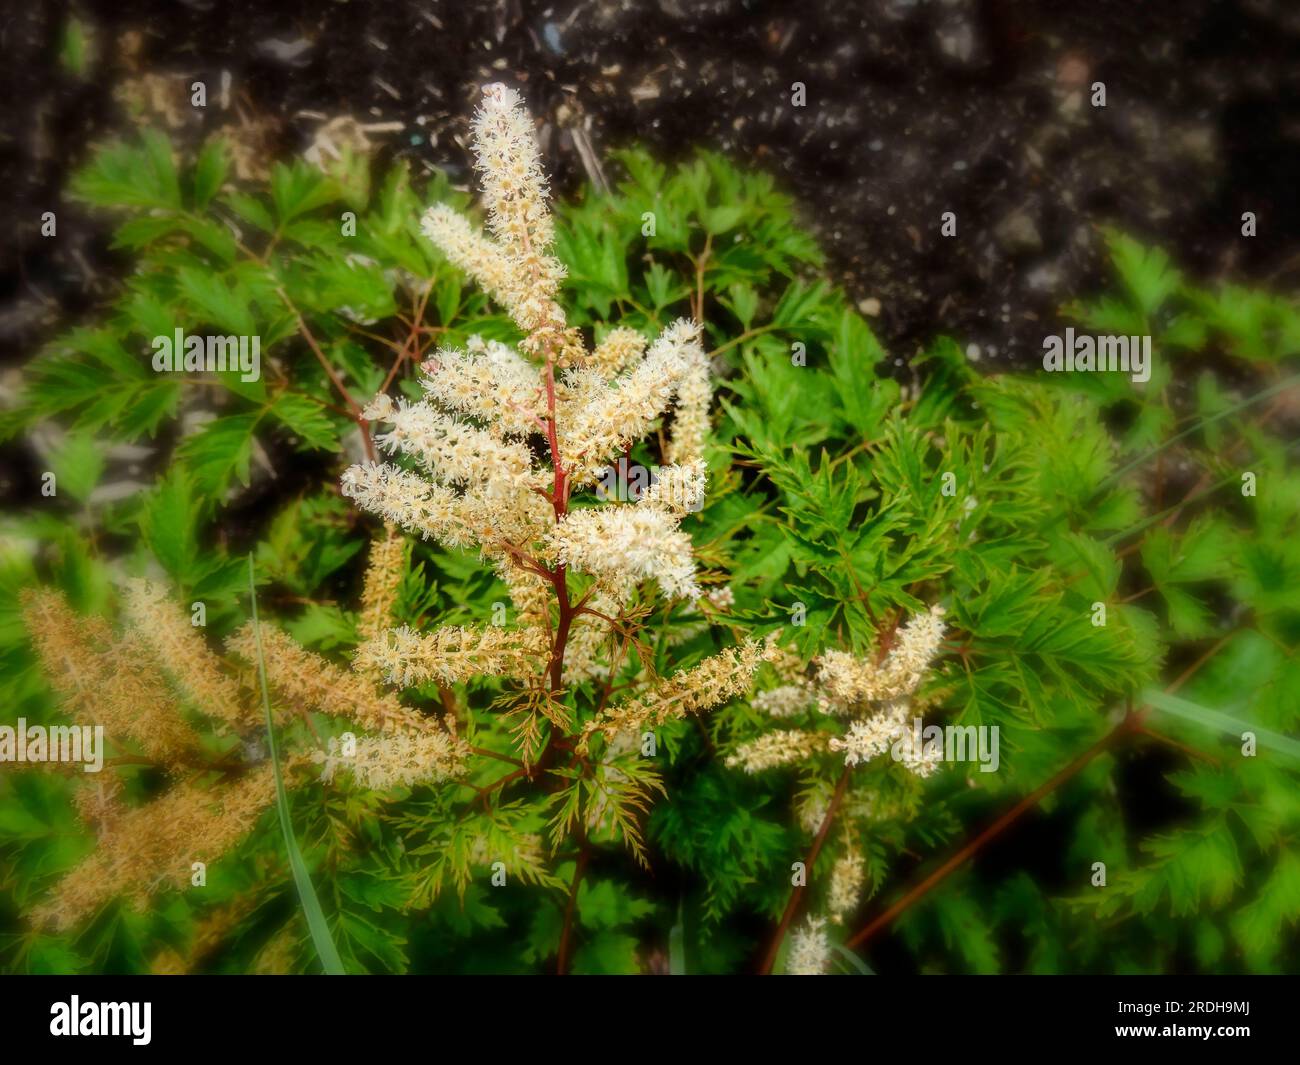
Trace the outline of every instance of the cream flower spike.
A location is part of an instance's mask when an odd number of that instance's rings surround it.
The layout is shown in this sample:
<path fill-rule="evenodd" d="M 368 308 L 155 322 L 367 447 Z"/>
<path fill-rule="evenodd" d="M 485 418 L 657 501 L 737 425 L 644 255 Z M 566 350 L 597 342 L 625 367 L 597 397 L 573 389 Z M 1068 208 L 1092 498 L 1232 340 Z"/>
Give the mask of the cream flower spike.
<path fill-rule="evenodd" d="M 521 346 L 529 355 L 554 357 L 556 365 L 569 365 L 587 357 L 579 332 L 567 327 L 565 313 L 555 299 L 566 270 L 548 251 L 554 240 L 554 225 L 547 202 L 548 188 L 531 120 L 517 91 L 496 83 L 483 88 L 483 100 L 472 122 L 473 148 L 482 185 L 491 236 L 476 232 L 468 221 L 443 204 L 432 207 L 422 219 L 422 229 L 454 265 L 464 270 L 497 302 L 505 308 L 526 336 Z"/>
<path fill-rule="evenodd" d="M 471 128 L 487 223 L 482 231 L 452 209 L 437 205 L 424 214 L 422 229 L 444 254 L 506 309 L 525 336 L 516 349 L 472 335 L 460 349 L 439 349 L 421 366 L 424 397 L 416 402 L 379 395 L 363 411 L 367 420 L 383 424 L 375 442 L 396 461 L 355 464 L 342 475 L 342 494 L 395 527 L 453 548 L 477 548 L 506 584 L 514 610 L 511 626 L 368 629 L 356 664 L 400 688 L 429 684 L 451 685 L 489 674 L 528 683 L 544 677 L 551 690 L 611 673 L 626 611 L 639 609 L 642 586 L 653 580 L 664 598 L 700 598 L 693 544 L 680 523 L 703 505 L 708 475 L 704 452 L 713 390 L 700 324 L 680 318 L 651 339 L 632 328 L 597 329 L 602 339 L 589 354 L 556 301 L 564 270 L 553 256 L 554 226 L 532 121 L 516 91 L 494 84 L 487 87 Z M 599 732 L 608 739 L 637 725 L 700 711 L 746 690 L 771 648 L 748 642 L 672 677 L 644 697 L 606 708 L 599 720 L 586 723 L 583 740 Z M 590 506 L 584 497 L 610 463 L 663 425 L 667 439 L 656 481 L 636 503 L 602 501 Z M 592 578 L 571 587 L 570 576 Z M 804 747 L 823 743 L 811 733 Z"/>

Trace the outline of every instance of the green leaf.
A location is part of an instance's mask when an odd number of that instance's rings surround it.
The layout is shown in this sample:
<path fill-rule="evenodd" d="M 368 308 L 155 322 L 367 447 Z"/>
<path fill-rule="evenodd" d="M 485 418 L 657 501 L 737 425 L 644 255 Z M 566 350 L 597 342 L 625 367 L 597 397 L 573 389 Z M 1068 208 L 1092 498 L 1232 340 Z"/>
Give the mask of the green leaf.
<path fill-rule="evenodd" d="M 250 308 L 251 296 L 240 284 L 229 285 L 217 274 L 185 267 L 178 271 L 177 280 L 181 292 L 195 308 L 201 321 L 215 326 L 229 334 L 252 337 L 257 331 Z"/>
<path fill-rule="evenodd" d="M 142 531 L 155 557 L 165 570 L 182 586 L 188 586 L 196 571 L 198 558 L 197 528 L 198 510 L 190 479 L 183 470 L 174 468 L 150 496 L 142 516 Z"/>
<path fill-rule="evenodd" d="M 82 21 L 74 16 L 69 16 L 64 24 L 61 36 L 59 52 L 59 61 L 61 66 L 70 73 L 79 78 L 84 76 L 88 67 L 89 36 L 86 26 Z"/>
<path fill-rule="evenodd" d="M 66 492 L 79 502 L 85 503 L 99 481 L 105 465 L 103 447 L 88 433 L 72 433 L 67 435 L 51 456 L 51 467 L 55 475 L 58 489 Z"/>
<path fill-rule="evenodd" d="M 1107 238 L 1114 266 L 1122 282 L 1145 317 L 1150 318 L 1179 287 L 1181 283 L 1178 273 L 1172 269 L 1168 257 L 1158 248 L 1147 249 L 1131 238 L 1117 232 L 1110 232 Z"/>
<path fill-rule="evenodd" d="M 631 974 L 639 971 L 638 960 L 639 943 L 635 937 L 621 933 L 603 931 L 597 933 L 575 953 L 573 973 L 584 975 L 608 975 Z"/>
<path fill-rule="evenodd" d="M 233 193 L 222 199 L 238 217 L 267 233 L 275 231 L 275 222 L 270 212 L 263 203 L 249 195 L 241 193 Z"/>
<path fill-rule="evenodd" d="M 307 447 L 320 450 L 339 451 L 341 447 L 339 434 L 324 407 L 318 402 L 300 393 L 282 393 L 275 401 L 270 410 L 273 415 L 298 435 Z"/>
<path fill-rule="evenodd" d="M 223 138 L 217 137 L 207 141 L 199 155 L 194 167 L 192 177 L 193 203 L 196 209 L 204 210 L 220 190 L 228 173 L 229 161 L 227 145 Z"/>
<path fill-rule="evenodd" d="M 178 179 L 169 141 L 161 132 L 146 129 L 141 133 L 139 143 L 135 145 L 118 142 L 101 149 L 88 166 L 76 174 L 70 184 L 75 195 L 101 206 L 181 209 L 182 201 Z"/>
<path fill-rule="evenodd" d="M 281 226 L 306 213 L 337 199 L 338 191 L 334 183 L 327 179 L 314 168 L 302 161 L 297 161 L 290 166 L 276 164 L 272 171 L 271 190 L 277 216 Z"/>
<path fill-rule="evenodd" d="M 284 786 L 270 704 L 257 604 L 254 557 L 251 551 L 248 557 L 248 583 L 257 654 L 259 683 L 267 732 L 268 748 L 275 778 L 277 811 L 300 903 L 318 956 L 326 973 L 330 975 L 346 975 L 345 971 L 293 831 L 286 790 Z"/>
<path fill-rule="evenodd" d="M 720 299 L 735 315 L 744 330 L 749 330 L 756 315 L 759 303 L 759 294 L 751 285 L 740 283 L 733 283 L 728 290 L 729 298 Z"/>
<path fill-rule="evenodd" d="M 203 498 L 217 497 L 225 492 L 234 477 L 247 486 L 249 482 L 252 436 L 259 420 L 258 414 L 242 414 L 215 419 L 193 436 L 183 441 L 176 454 L 193 476 L 195 488 Z"/>
<path fill-rule="evenodd" d="M 180 220 L 179 227 L 219 260 L 221 265 L 229 265 L 234 261 L 237 249 L 236 239 L 226 226 L 206 218 L 196 218 L 188 217 Z"/>
<path fill-rule="evenodd" d="M 1154 689 L 1148 689 L 1142 695 L 1142 699 L 1155 708 L 1202 725 L 1214 731 L 1229 734 L 1240 740 L 1244 733 L 1253 732 L 1261 746 L 1274 750 L 1292 759 L 1300 761 L 1300 741 L 1228 715 L 1199 705 L 1188 700 Z"/>
<path fill-rule="evenodd" d="M 745 206 L 732 204 L 708 208 L 703 212 L 702 217 L 706 230 L 712 235 L 720 235 L 736 227 L 745 216 L 746 212 Z"/>

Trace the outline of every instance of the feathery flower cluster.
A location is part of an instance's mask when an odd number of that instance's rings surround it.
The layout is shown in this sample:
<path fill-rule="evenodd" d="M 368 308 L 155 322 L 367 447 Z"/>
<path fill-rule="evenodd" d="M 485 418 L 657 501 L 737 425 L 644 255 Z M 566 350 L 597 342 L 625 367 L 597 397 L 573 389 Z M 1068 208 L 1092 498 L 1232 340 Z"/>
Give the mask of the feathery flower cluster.
<path fill-rule="evenodd" d="M 726 585 L 707 592 L 706 598 L 715 609 L 725 612 L 730 610 L 735 604 L 735 596 L 734 591 L 730 585 Z"/>
<path fill-rule="evenodd" d="M 344 472 L 341 482 L 342 493 L 363 508 L 381 515 L 384 519 L 426 539 L 434 538 L 452 547 L 467 547 L 473 542 L 473 536 L 457 512 L 457 494 L 445 486 L 427 482 L 413 473 L 388 464 L 364 463 L 350 467 Z"/>
<path fill-rule="evenodd" d="M 425 363 L 422 386 L 429 400 L 449 410 L 481 421 L 508 437 L 525 436 L 538 430 L 537 420 L 547 415 L 547 408 L 543 398 L 545 387 L 537 367 L 504 344 L 474 336 L 467 342 L 465 351 L 443 349 Z"/>
<path fill-rule="evenodd" d="M 185 975 L 194 971 L 221 946 L 245 917 L 255 909 L 259 901 L 256 893 L 251 892 L 237 897 L 229 903 L 213 908 L 196 921 L 188 946 L 183 954 L 169 947 L 164 948 L 150 961 L 150 972 L 154 975 Z"/>
<path fill-rule="evenodd" d="M 574 404 L 568 412 L 560 436 L 561 450 L 570 465 L 574 487 L 585 487 L 593 483 L 610 458 L 626 450 L 631 444 L 645 436 L 659 416 L 669 408 L 689 370 L 703 358 L 698 324 L 684 320 L 675 321 L 655 340 L 644 357 L 579 406 Z M 675 464 L 684 464 L 702 456 L 702 446 L 690 454 L 685 447 L 669 458 Z"/>
<path fill-rule="evenodd" d="M 97 838 L 105 837 L 112 831 L 125 809 L 121 799 L 123 788 L 121 778 L 114 774 L 97 774 L 78 783 L 73 794 L 73 804 L 82 823 L 91 829 Z"/>
<path fill-rule="evenodd" d="M 619 327 L 610 331 L 596 346 L 590 357 L 583 364 L 604 379 L 614 378 L 643 355 L 647 345 L 646 338 L 636 330 L 624 327 Z"/>
<path fill-rule="evenodd" d="M 711 370 L 709 360 L 700 346 L 695 343 L 684 350 L 684 365 L 677 388 L 675 418 L 666 454 L 667 462 L 674 464 L 686 464 L 702 457 L 709 429 L 708 410 L 712 399 Z"/>
<path fill-rule="evenodd" d="M 800 826 L 807 835 L 814 836 L 819 832 L 826 818 L 829 808 L 829 790 L 816 789 L 802 796 L 797 805 L 797 815 Z"/>
<path fill-rule="evenodd" d="M 844 736 L 832 738 L 828 743 L 831 750 L 845 752 L 845 765 L 852 766 L 867 762 L 888 750 L 895 739 L 905 730 L 909 704 L 906 699 L 893 702 L 872 716 L 851 721 Z"/>
<path fill-rule="evenodd" d="M 826 713 L 851 714 L 864 703 L 894 700 L 910 696 L 916 689 L 941 645 L 945 629 L 943 621 L 944 609 L 936 604 L 927 612 L 915 616 L 898 631 L 896 644 L 880 666 L 841 651 L 828 651 L 822 657 L 817 679 L 822 692 L 821 705 Z"/>
<path fill-rule="evenodd" d="M 659 507 L 677 516 L 698 510 L 702 506 L 707 482 L 707 466 L 701 458 L 682 465 L 672 465 L 659 468 L 655 481 L 643 494 L 638 503 L 643 506 Z"/>
<path fill-rule="evenodd" d="M 810 681 L 802 675 L 797 657 L 784 650 L 773 650 L 771 658 L 776 672 L 786 683 L 754 695 L 751 705 L 777 719 L 795 719 L 817 705 L 824 714 L 850 717 L 846 731 L 819 744 L 808 753 L 825 749 L 843 754 L 846 766 L 863 764 L 890 750 L 911 773 L 924 778 L 937 770 L 938 760 L 917 747 L 908 720 L 912 712 L 912 698 L 939 649 L 944 635 L 943 607 L 936 605 L 926 612 L 915 616 L 899 630 L 896 644 L 881 663 L 832 649 L 820 656 L 815 677 Z M 739 745 L 727 762 L 751 772 L 800 762 L 798 731 L 777 731 Z"/>
<path fill-rule="evenodd" d="M 929 777 L 941 767 L 942 755 L 918 741 L 915 731 L 904 722 L 897 732 L 891 752 L 903 766 L 915 775 L 922 778 Z"/>
<path fill-rule="evenodd" d="M 639 505 L 596 507 L 570 513 L 549 533 L 548 540 L 560 563 L 595 576 L 614 594 L 626 593 L 629 586 L 641 580 L 655 578 L 668 596 L 696 599 L 699 595 L 690 537 L 681 530 L 668 512 L 658 507 Z"/>
<path fill-rule="evenodd" d="M 550 510 L 542 496 L 489 470 L 487 481 L 469 486 L 462 494 L 442 484 L 428 482 L 414 473 L 390 464 L 365 463 L 348 468 L 342 479 L 342 493 L 362 507 L 426 539 L 434 539 L 450 547 L 465 548 L 478 545 L 485 554 L 500 557 L 511 543 L 526 543 L 536 538 L 545 527 Z"/>
<path fill-rule="evenodd" d="M 326 751 L 313 751 L 312 760 L 322 765 L 321 779 L 328 784 L 340 770 L 350 771 L 358 785 L 364 788 L 381 791 L 397 786 L 409 787 L 417 783 L 442 781 L 462 776 L 469 753 L 467 745 L 450 731 L 440 730 L 420 733 L 401 732 L 390 735 L 354 737 L 349 744 L 341 743 L 339 737 L 330 737 Z"/>
<path fill-rule="evenodd" d="M 857 907 L 865 878 L 864 861 L 859 853 L 851 850 L 840 857 L 832 868 L 827 904 L 827 908 L 833 922 L 838 924 Z"/>
<path fill-rule="evenodd" d="M 526 335 L 522 348 L 534 356 L 553 351 L 559 365 L 566 365 L 584 355 L 579 331 L 567 327 L 565 314 L 554 298 L 566 271 L 548 251 L 554 240 L 554 226 L 547 204 L 547 183 L 529 116 L 517 92 L 500 84 L 487 86 L 473 122 L 473 145 L 492 237 L 474 231 L 467 221 L 442 205 L 431 209 L 423 220 L 424 231 L 453 263 L 472 276 L 494 300 L 502 304 Z"/>
<path fill-rule="evenodd" d="M 483 675 L 524 676 L 537 671 L 545 646 L 537 629 L 511 629 L 494 627 L 470 628 L 445 626 L 428 634 L 421 634 L 406 626 L 400 626 L 359 646 L 356 658 L 359 667 L 376 671 L 399 688 L 408 688 L 433 680 L 447 685 Z"/>
<path fill-rule="evenodd" d="M 403 577 L 405 565 L 405 542 L 394 525 L 386 524 L 383 538 L 372 542 L 363 589 L 361 610 L 358 621 L 358 632 L 363 640 L 375 638 L 388 628 Z"/>
<path fill-rule="evenodd" d="M 186 884 L 194 861 L 212 862 L 245 835 L 275 798 L 273 768 L 269 762 L 239 763 L 234 746 L 215 762 L 179 711 L 183 699 L 221 729 L 243 734 L 264 724 L 263 712 L 160 589 L 144 581 L 130 581 L 125 591 L 127 632 L 118 637 L 102 619 L 79 617 L 56 591 L 28 591 L 22 596 L 26 625 L 48 677 L 64 697 L 66 709 L 83 724 L 104 725 L 108 743 L 116 747 L 133 740 L 148 759 L 182 778 L 146 804 L 129 808 L 121 800 L 122 786 L 116 775 L 80 783 L 74 801 L 83 820 L 97 835 L 98 848 L 63 876 L 35 918 L 62 929 L 76 925 L 116 895 L 142 903 L 158 888 Z M 377 693 L 364 675 L 340 669 L 301 648 L 284 633 L 263 624 L 261 636 L 269 684 L 290 708 L 343 717 L 386 734 L 359 740 L 358 779 L 375 788 L 462 775 L 469 750 L 448 728 L 401 705 L 393 695 Z M 402 564 L 401 542 L 391 536 L 377 544 L 367 579 L 366 608 L 379 618 L 391 607 Z M 228 639 L 228 649 L 249 662 L 257 661 L 256 636 L 251 623 Z M 282 762 L 288 786 L 300 784 L 304 755 L 290 752 Z M 220 775 L 215 784 L 206 783 L 215 771 Z"/>
<path fill-rule="evenodd" d="M 322 657 L 300 647 L 287 633 L 263 622 L 260 633 L 268 684 L 289 706 L 355 721 L 367 729 L 389 732 L 407 730 L 421 732 L 436 729 L 437 724 L 401 704 L 393 693 L 379 693 L 367 677 L 335 666 Z M 257 634 L 251 620 L 228 638 L 226 647 L 230 652 L 251 663 L 257 663 Z"/>
<path fill-rule="evenodd" d="M 728 767 L 742 767 L 746 773 L 752 773 L 802 762 L 815 753 L 825 749 L 827 741 L 823 735 L 815 732 L 783 729 L 762 734 L 756 739 L 740 745 L 724 762 Z"/>
<path fill-rule="evenodd" d="M 149 647 L 156 660 L 189 701 L 202 709 L 204 713 L 237 728 L 255 723 L 261 717 L 248 712 L 249 702 L 242 698 L 237 681 L 222 672 L 219 661 L 181 609 L 167 595 L 163 588 L 140 578 L 128 582 L 125 600 L 126 611 L 134 628 Z"/>
<path fill-rule="evenodd" d="M 805 684 L 787 684 L 756 693 L 751 701 L 751 705 L 757 710 L 765 712 L 774 718 L 786 718 L 795 716 L 809 709 L 815 703 L 815 696 Z"/>
<path fill-rule="evenodd" d="M 825 922 L 823 918 L 809 917 L 803 927 L 794 930 L 791 935 L 786 969 L 790 975 L 826 975 L 830 963 L 830 947 L 827 934 L 824 930 Z"/>
<path fill-rule="evenodd" d="M 694 601 L 700 594 L 692 545 L 679 523 L 702 505 L 707 473 L 703 455 L 713 388 L 699 325 L 681 319 L 651 341 L 633 328 L 611 328 L 590 352 L 556 300 L 565 270 L 551 253 L 555 232 L 534 127 L 516 91 L 491 84 L 473 121 L 473 150 L 487 216 L 486 233 L 446 206 L 432 207 L 421 220 L 424 233 L 510 315 L 525 337 L 516 348 L 473 336 L 461 350 L 439 350 L 423 364 L 423 397 L 415 403 L 379 395 L 363 411 L 367 419 L 387 426 L 375 439 L 387 455 L 409 461 L 355 464 L 342 475 L 342 494 L 408 532 L 456 548 L 476 547 L 506 581 L 518 612 L 518 628 L 367 631 L 356 664 L 404 687 L 432 680 L 447 686 L 487 674 L 530 680 L 550 668 L 562 684 L 608 674 L 613 624 L 644 581 L 656 580 L 663 595 Z M 569 509 L 572 494 L 590 489 L 610 462 L 649 433 L 662 418 L 669 421 L 668 462 L 654 487 L 635 504 L 612 503 Z M 579 607 L 563 593 L 569 572 L 596 579 Z M 701 685 L 699 706 L 713 682 L 706 670 L 678 683 Z M 675 689 L 659 694 L 674 701 L 666 714 L 693 700 Z M 655 716 L 650 703 L 629 714 Z"/>
<path fill-rule="evenodd" d="M 643 696 L 609 708 L 585 726 L 578 750 L 585 754 L 593 734 L 600 733 L 609 738 L 621 733 L 640 733 L 645 727 L 654 727 L 671 718 L 677 718 L 715 706 L 748 690 L 754 674 L 769 652 L 769 646 L 752 639 L 704 659 L 695 666 L 661 681 Z"/>
<path fill-rule="evenodd" d="M 44 590 L 23 593 L 24 618 L 45 672 L 75 720 L 84 725 L 102 725 L 110 744 L 131 738 L 152 761 L 175 768 L 183 766 L 198 753 L 199 738 L 176 711 L 175 700 L 146 645 L 137 634 L 116 639 L 102 620 L 79 617 L 58 592 Z"/>
<path fill-rule="evenodd" d="M 63 929 L 73 926 L 115 896 L 126 895 L 141 904 L 157 886 L 180 887 L 189 881 L 193 861 L 211 863 L 244 836 L 275 798 L 273 767 L 266 763 L 221 789 L 209 789 L 190 782 L 178 785 L 150 803 L 123 813 L 114 831 L 100 842 L 100 847 L 56 884 L 52 897 L 33 914 L 37 922 Z"/>
<path fill-rule="evenodd" d="M 401 451 L 417 459 L 436 480 L 449 485 L 480 483 L 499 488 L 517 479 L 524 488 L 542 485 L 536 476 L 530 477 L 531 457 L 522 443 L 497 439 L 490 433 L 443 413 L 426 403 L 410 404 L 403 398 L 396 406 L 386 394 L 379 394 L 362 413 L 367 420 L 389 422 L 392 430 L 375 436 L 376 442 L 389 453 Z"/>
<path fill-rule="evenodd" d="M 861 715 L 852 720 L 844 736 L 830 740 L 830 749 L 844 752 L 846 766 L 857 766 L 890 749 L 903 766 L 919 777 L 930 776 L 938 767 L 938 760 L 919 749 L 908 726 L 912 710 L 911 699 L 938 651 L 944 635 L 943 608 L 935 604 L 928 612 L 914 616 L 898 633 L 897 642 L 881 665 L 834 650 L 822 656 L 816 679 L 821 691 L 820 706 L 824 713 Z M 884 703 L 874 714 L 870 708 L 873 702 Z"/>

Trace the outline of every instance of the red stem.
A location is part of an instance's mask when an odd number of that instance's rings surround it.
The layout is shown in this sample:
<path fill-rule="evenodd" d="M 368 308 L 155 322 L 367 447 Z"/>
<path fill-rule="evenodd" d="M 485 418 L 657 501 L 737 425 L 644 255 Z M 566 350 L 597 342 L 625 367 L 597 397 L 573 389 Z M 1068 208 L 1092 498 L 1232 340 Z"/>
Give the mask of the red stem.
<path fill-rule="evenodd" d="M 853 948 L 866 942 L 922 898 L 976 853 L 1011 826 L 1026 812 L 1037 805 L 1039 801 L 1080 772 L 1097 757 L 1139 728 L 1142 721 L 1142 713 L 1129 713 L 1119 724 L 1053 777 L 1021 800 L 985 830 L 975 837 L 897 901 L 847 941 L 846 947 Z"/>
<path fill-rule="evenodd" d="M 557 975 L 566 975 L 569 962 L 569 949 L 575 913 L 578 890 L 589 859 L 590 851 L 584 835 L 576 862 L 575 870 L 570 892 L 566 907 L 563 927 L 558 949 L 557 968 Z"/>
<path fill-rule="evenodd" d="M 846 766 L 838 781 L 832 798 L 805 862 L 804 875 L 805 883 L 794 888 L 759 971 L 760 975 L 771 975 L 781 945 L 796 915 L 799 903 L 806 888 L 807 879 L 830 831 L 832 823 L 846 792 L 851 768 Z"/>

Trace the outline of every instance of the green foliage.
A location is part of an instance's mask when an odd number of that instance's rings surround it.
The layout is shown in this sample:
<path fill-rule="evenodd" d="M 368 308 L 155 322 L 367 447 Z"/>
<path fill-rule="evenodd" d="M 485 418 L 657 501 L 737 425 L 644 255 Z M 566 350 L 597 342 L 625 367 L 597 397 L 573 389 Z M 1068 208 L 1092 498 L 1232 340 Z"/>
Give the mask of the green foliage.
<path fill-rule="evenodd" d="M 700 314 L 721 380 L 707 507 L 687 523 L 708 580 L 735 596 L 713 628 L 669 613 L 613 686 L 647 663 L 662 675 L 690 665 L 741 635 L 777 633 L 806 662 L 828 646 L 870 654 L 902 619 L 934 602 L 947 607 L 949 638 L 925 691 L 927 720 L 1001 729 L 1001 770 L 955 765 L 922 783 L 886 759 L 858 769 L 809 889 L 820 900 L 833 859 L 852 848 L 865 860 L 863 902 L 834 933 L 838 969 L 870 973 L 872 947 L 843 948 L 876 900 L 897 898 L 918 871 L 1051 777 L 1104 735 L 1126 708 L 1143 709 L 1148 728 L 1051 793 L 1031 817 L 1052 844 L 1023 855 L 1019 871 L 976 861 L 906 912 L 891 931 L 917 971 L 1275 971 L 1294 966 L 1300 899 L 1295 734 L 1300 724 L 1300 487 L 1282 384 L 1300 352 L 1300 318 L 1292 301 L 1235 287 L 1209 292 L 1186 280 L 1162 252 L 1113 236 L 1117 291 L 1071 309 L 1088 330 L 1154 336 L 1153 377 L 1143 388 L 1111 374 L 978 376 L 952 341 L 936 339 L 901 382 L 868 325 L 820 275 L 822 257 L 770 180 L 707 154 L 673 170 L 634 150 L 618 157 L 624 176 L 612 196 L 588 192 L 559 210 L 558 254 L 569 268 L 564 297 L 579 327 L 607 321 L 652 333 L 680 315 Z M 344 662 L 357 639 L 355 605 L 370 528 L 336 496 L 338 470 L 364 446 L 353 415 L 390 378 L 414 397 L 414 368 L 432 348 L 480 336 L 515 341 L 514 327 L 441 258 L 417 227 L 425 206 L 464 201 L 440 175 L 419 189 L 401 166 L 376 177 L 351 157 L 327 175 L 301 162 L 277 165 L 265 187 L 234 184 L 220 140 L 183 161 L 160 134 L 102 149 L 72 185 L 78 197 L 117 214 L 116 243 L 133 267 L 99 322 L 68 331 L 26 367 L 24 395 L 0 425 L 7 437 L 55 428 L 58 496 L 5 519 L 0 560 L 0 671 L 14 708 L 33 722 L 60 721 L 58 700 L 36 666 L 15 597 L 33 583 L 59 586 L 79 612 L 115 618 L 119 576 L 162 572 L 185 602 L 205 600 L 214 637 L 244 621 L 242 552 L 256 554 L 260 605 L 306 647 Z M 90 849 L 63 778 L 25 772 L 0 779 L 0 954 L 7 970 L 145 971 L 164 947 L 192 952 L 199 924 L 245 900 L 203 969 L 247 972 L 273 954 L 302 969 L 318 965 L 291 883 L 308 875 L 347 971 L 525 972 L 550 968 L 567 919 L 576 922 L 574 971 L 737 971 L 754 965 L 789 896 L 791 863 L 804 860 L 812 836 L 801 814 L 829 800 L 839 768 L 827 762 L 751 776 L 723 764 L 726 752 L 771 724 L 745 700 L 660 730 L 654 773 L 632 757 L 612 807 L 644 834 L 653 880 L 627 852 L 602 849 L 565 914 L 576 861 L 568 828 L 599 795 L 588 781 L 518 798 L 492 789 L 509 765 L 487 761 L 466 784 L 426 785 L 378 796 L 352 786 L 304 786 L 291 805 L 304 869 L 289 869 L 281 830 L 267 817 L 214 870 L 205 894 L 161 892 L 143 914 L 115 906 L 69 935 L 35 931 L 24 918 L 46 888 Z M 470 556 L 415 543 L 394 616 L 414 627 L 487 620 L 505 592 Z M 260 336 L 263 375 L 154 373 L 150 343 L 176 331 Z M 116 446 L 146 448 L 154 482 L 131 494 L 108 490 Z M 478 747 L 504 753 L 518 721 L 500 716 L 468 737 Z M 457 687 L 453 698 L 491 707 L 503 686 L 492 679 Z M 1241 730 L 1258 734 L 1258 754 L 1243 758 Z M 493 887 L 484 869 L 499 858 L 507 884 Z M 140 772 L 128 784 L 138 798 L 157 784 Z M 1092 863 L 1107 863 L 1107 887 L 1090 885 Z M 1132 772 L 1144 772 L 1149 794 L 1132 795 Z M 419 699 L 430 710 L 443 694 L 426 686 Z M 671 801 L 637 805 L 662 785 Z"/>

